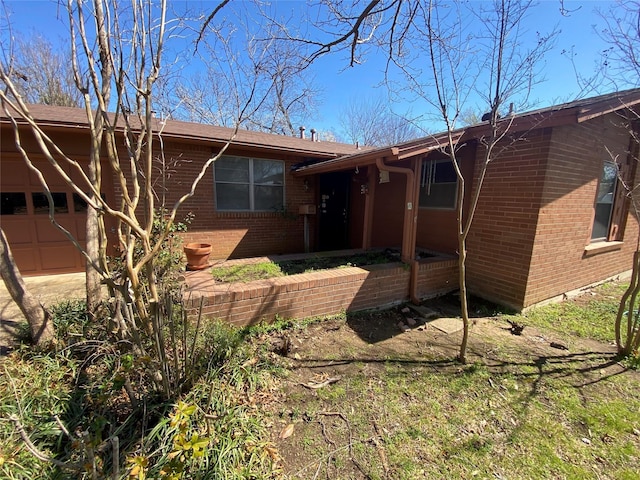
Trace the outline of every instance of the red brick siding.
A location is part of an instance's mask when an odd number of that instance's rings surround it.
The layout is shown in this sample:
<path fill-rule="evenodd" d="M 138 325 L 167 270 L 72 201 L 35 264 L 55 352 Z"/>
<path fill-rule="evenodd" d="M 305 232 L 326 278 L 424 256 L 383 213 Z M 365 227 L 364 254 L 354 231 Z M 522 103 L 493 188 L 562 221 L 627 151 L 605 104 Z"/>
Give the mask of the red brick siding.
<path fill-rule="evenodd" d="M 265 321 L 272 321 L 276 315 L 286 318 L 303 318 L 337 314 L 344 311 L 357 311 L 388 306 L 408 300 L 410 271 L 401 264 L 387 264 L 363 268 L 354 267 L 289 276 L 243 284 L 216 285 L 207 290 L 198 292 L 207 297 L 202 312 L 208 317 L 221 318 L 238 325 L 247 325 Z M 457 271 L 455 260 L 420 265 L 419 293 L 427 298 L 452 290 L 448 287 L 456 281 Z M 190 298 L 188 307 L 194 312 L 200 306 L 200 299 L 195 296 Z"/>
<path fill-rule="evenodd" d="M 585 255 L 585 246 L 589 244 L 597 184 L 603 162 L 608 156 L 605 145 L 616 154 L 627 156 L 628 134 L 615 127 L 615 116 L 609 115 L 578 124 L 548 128 L 527 134 L 526 139 L 509 148 L 489 166 L 468 242 L 467 280 L 470 291 L 485 298 L 520 309 L 628 270 L 637 235 L 636 221 L 631 217 L 627 223 L 623 248 L 603 253 Z M 479 148 L 475 175 L 477 179 L 482 152 Z"/>
<path fill-rule="evenodd" d="M 212 259 L 237 258 L 273 254 L 304 252 L 304 219 L 298 212 L 298 207 L 303 204 L 315 204 L 314 188 L 305 188 L 304 179 L 293 177 L 290 172 L 293 164 L 302 161 L 302 158 L 288 155 L 269 155 L 269 159 L 281 160 L 285 161 L 285 197 L 286 213 L 268 212 L 218 212 L 215 207 L 215 199 L 213 165 L 205 173 L 196 190 L 194 197 L 187 200 L 179 211 L 178 219 L 183 218 L 190 211 L 195 215 L 184 241 L 209 243 L 213 244 Z M 202 166 L 213 153 L 210 147 L 176 142 L 165 143 L 165 155 L 170 187 L 164 190 L 160 184 L 156 184 L 156 196 L 166 195 L 167 205 L 172 205 L 181 196 L 189 191 L 192 181 L 198 174 Z M 309 216 L 310 243 L 312 248 L 314 242 L 315 216 Z M 230 149 L 226 154 L 262 157 L 248 151 Z"/>
<path fill-rule="evenodd" d="M 417 296 L 422 299 L 435 297 L 452 291 L 458 289 L 459 285 L 458 278 L 458 258 L 449 260 L 428 260 L 420 263 L 418 278 Z"/>
<path fill-rule="evenodd" d="M 615 115 L 608 115 L 580 124 L 554 128 L 551 140 L 549 158 L 528 283 L 523 306 L 528 306 L 620 273 L 630 268 L 637 237 L 637 224 L 633 218 L 629 218 L 624 235 L 624 244 L 620 249 L 586 256 L 584 248 L 589 244 L 593 219 L 593 208 L 599 179 L 604 161 L 611 158 L 607 150 L 622 159 L 626 159 L 629 137 L 626 131 L 616 126 L 618 120 Z"/>
<path fill-rule="evenodd" d="M 544 185 L 546 163 L 551 137 L 550 128 L 529 133 L 525 140 L 514 143 L 489 164 L 467 244 L 467 280 L 469 290 L 482 297 L 507 305 L 519 308 L 524 304 L 530 263 L 535 235 L 540 199 Z M 484 148 L 478 147 L 475 173 L 474 178 L 478 179 Z"/>

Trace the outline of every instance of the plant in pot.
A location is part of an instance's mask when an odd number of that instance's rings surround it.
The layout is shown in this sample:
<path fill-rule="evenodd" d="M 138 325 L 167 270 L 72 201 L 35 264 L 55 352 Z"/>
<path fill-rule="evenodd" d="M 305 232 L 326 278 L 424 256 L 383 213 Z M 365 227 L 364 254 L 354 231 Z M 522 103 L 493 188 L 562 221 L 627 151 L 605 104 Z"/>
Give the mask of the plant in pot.
<path fill-rule="evenodd" d="M 183 249 L 187 259 L 187 270 L 193 271 L 194 270 L 201 270 L 209 266 L 209 259 L 212 249 L 212 245 L 208 243 L 188 243 L 184 245 Z"/>

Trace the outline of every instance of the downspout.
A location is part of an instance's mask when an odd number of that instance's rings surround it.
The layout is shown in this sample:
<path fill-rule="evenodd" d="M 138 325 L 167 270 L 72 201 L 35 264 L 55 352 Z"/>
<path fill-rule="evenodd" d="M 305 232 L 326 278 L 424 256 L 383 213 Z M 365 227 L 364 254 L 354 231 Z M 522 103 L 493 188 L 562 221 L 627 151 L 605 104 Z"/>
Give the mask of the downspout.
<path fill-rule="evenodd" d="M 418 263 L 415 260 L 415 236 L 417 217 L 417 212 L 415 200 L 416 194 L 415 182 L 416 176 L 412 168 L 389 166 L 384 163 L 383 158 L 376 158 L 376 165 L 379 170 L 400 173 L 406 175 L 405 207 L 404 211 L 403 234 L 401 257 L 402 261 L 409 264 L 411 268 L 409 292 L 412 303 L 420 303 L 416 296 L 417 284 Z"/>

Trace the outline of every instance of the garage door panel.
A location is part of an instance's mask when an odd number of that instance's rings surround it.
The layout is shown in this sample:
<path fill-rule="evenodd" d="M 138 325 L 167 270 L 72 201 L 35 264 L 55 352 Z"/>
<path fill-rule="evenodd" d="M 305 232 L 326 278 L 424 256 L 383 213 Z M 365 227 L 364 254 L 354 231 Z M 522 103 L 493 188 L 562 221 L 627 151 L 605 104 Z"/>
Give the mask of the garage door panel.
<path fill-rule="evenodd" d="M 31 227 L 31 222 L 28 217 L 17 218 L 13 217 L 5 217 L 3 216 L 1 221 L 2 223 L 2 227 L 9 242 L 12 247 L 20 245 L 29 245 L 34 243 L 33 233 Z"/>
<path fill-rule="evenodd" d="M 66 235 L 51 223 L 48 216 L 41 218 L 36 218 L 35 222 L 36 230 L 36 241 L 41 244 L 63 242 L 70 242 Z M 73 219 L 56 217 L 56 220 L 75 237 L 77 238 L 76 224 Z"/>
<path fill-rule="evenodd" d="M 79 241 L 84 242 L 86 239 L 86 221 L 85 219 L 76 217 L 75 224 L 75 232 L 77 233 L 76 237 Z"/>
<path fill-rule="evenodd" d="M 2 177 L 2 191 L 23 191 L 29 177 L 26 173 L 26 167 L 23 160 L 7 160 L 3 158 L 0 172 Z"/>
<path fill-rule="evenodd" d="M 77 258 L 77 251 L 73 245 L 69 243 L 68 245 L 46 246 L 41 246 L 39 250 L 40 254 L 41 265 L 43 270 L 61 270 L 75 267 L 78 263 Z"/>
<path fill-rule="evenodd" d="M 12 254 L 17 266 L 22 274 L 26 274 L 38 271 L 37 259 L 33 252 L 34 252 L 33 248 L 15 247 L 11 245 Z"/>
<path fill-rule="evenodd" d="M 17 265 L 23 274 L 34 275 L 82 271 L 84 264 L 83 258 L 65 234 L 51 224 L 49 217 L 49 202 L 36 175 L 29 170 L 22 159 L 3 155 L 1 164 L 0 185 L 0 221 L 10 244 Z M 85 232 L 86 212 L 73 202 L 73 192 L 62 178 L 47 161 L 38 161 L 37 166 L 42 169 L 52 193 L 56 215 L 55 219 L 68 230 L 81 244 L 85 244 Z"/>
<path fill-rule="evenodd" d="M 58 172 L 50 163 L 39 162 L 35 165 L 42 173 L 51 191 L 55 190 L 57 188 L 64 190 L 69 188 L 63 177 Z M 37 175 L 29 169 L 30 186 L 31 185 L 34 191 L 43 187 Z"/>

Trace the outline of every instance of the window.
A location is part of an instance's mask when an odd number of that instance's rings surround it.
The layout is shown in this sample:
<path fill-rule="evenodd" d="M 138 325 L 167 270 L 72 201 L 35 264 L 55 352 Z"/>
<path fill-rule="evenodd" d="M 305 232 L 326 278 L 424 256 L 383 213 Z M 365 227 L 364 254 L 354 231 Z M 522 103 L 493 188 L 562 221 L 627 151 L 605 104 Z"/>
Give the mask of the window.
<path fill-rule="evenodd" d="M 26 195 L 22 192 L 2 192 L 0 195 L 0 215 L 27 215 Z"/>
<path fill-rule="evenodd" d="M 453 209 L 456 207 L 457 191 L 457 176 L 452 162 L 448 159 L 442 160 L 426 160 L 423 162 L 419 206 L 428 208 L 439 209 Z"/>
<path fill-rule="evenodd" d="M 618 170 L 614 162 L 605 161 L 598 187 L 595 204 L 595 212 L 591 238 L 592 241 L 600 241 L 608 239 L 612 216 L 617 180 Z"/>
<path fill-rule="evenodd" d="M 215 173 L 216 205 L 218 210 L 274 211 L 282 209 L 284 204 L 284 162 L 275 160 L 269 160 L 241 157 L 223 156 L 215 162 Z"/>
<path fill-rule="evenodd" d="M 32 200 L 35 214 L 49 214 L 49 202 L 45 193 L 32 193 Z M 67 200 L 66 193 L 62 192 L 51 192 L 51 196 L 54 204 L 54 213 L 69 213 L 69 210 Z"/>

